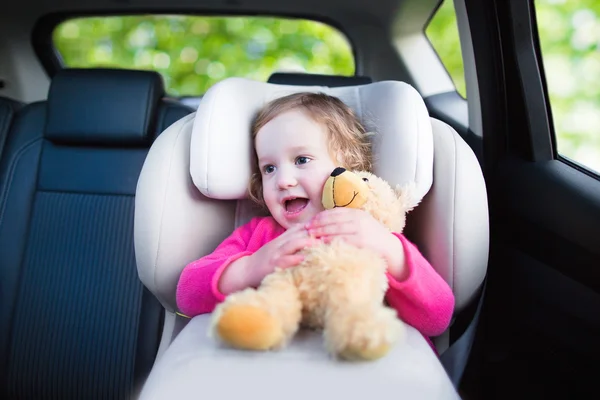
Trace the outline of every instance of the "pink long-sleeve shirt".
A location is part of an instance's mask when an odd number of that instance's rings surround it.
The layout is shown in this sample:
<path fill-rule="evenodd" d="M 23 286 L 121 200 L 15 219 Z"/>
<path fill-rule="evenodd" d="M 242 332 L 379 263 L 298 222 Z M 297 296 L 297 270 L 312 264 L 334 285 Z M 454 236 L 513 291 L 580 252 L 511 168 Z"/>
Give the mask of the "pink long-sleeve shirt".
<path fill-rule="evenodd" d="M 224 300 L 225 296 L 218 290 L 218 283 L 223 272 L 232 262 L 242 257 L 253 254 L 265 244 L 282 234 L 285 230 L 271 217 L 256 217 L 246 224 L 238 228 L 210 254 L 187 265 L 182 272 L 177 289 L 177 303 L 180 311 L 190 317 L 212 312 L 218 303 Z M 408 275 L 405 280 L 399 281 L 390 274 L 387 274 L 389 286 L 386 296 L 387 303 L 396 310 L 399 317 L 406 323 L 414 327 L 427 337 L 437 336 L 444 332 L 449 325 L 454 310 L 454 296 L 450 287 L 433 268 L 416 247 L 401 234 L 395 234 L 403 245 Z"/>

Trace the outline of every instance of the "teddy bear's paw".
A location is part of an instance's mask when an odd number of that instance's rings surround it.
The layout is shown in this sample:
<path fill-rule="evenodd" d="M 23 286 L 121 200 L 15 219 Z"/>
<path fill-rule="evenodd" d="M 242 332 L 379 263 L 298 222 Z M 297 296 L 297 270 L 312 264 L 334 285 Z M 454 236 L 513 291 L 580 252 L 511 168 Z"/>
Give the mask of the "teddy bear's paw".
<path fill-rule="evenodd" d="M 403 335 L 405 328 L 403 324 L 391 309 L 380 309 L 375 311 L 363 312 L 355 310 L 350 314 L 332 319 L 325 333 L 327 344 L 332 353 L 345 360 L 374 360 L 384 357 L 390 350 L 394 344 Z"/>
<path fill-rule="evenodd" d="M 223 310 L 215 326 L 215 331 L 223 342 L 233 347 L 246 350 L 268 350 L 280 346 L 284 338 L 284 333 L 280 322 L 264 309 L 250 305 L 238 304 L 240 305 L 232 305 Z"/>
<path fill-rule="evenodd" d="M 360 346 L 353 346 L 351 345 L 341 350 L 341 351 L 338 355 L 340 358 L 351 361 L 361 360 L 372 361 L 381 358 L 387 354 L 391 348 L 391 344 L 383 342 L 375 346 L 368 346 L 364 345 Z"/>

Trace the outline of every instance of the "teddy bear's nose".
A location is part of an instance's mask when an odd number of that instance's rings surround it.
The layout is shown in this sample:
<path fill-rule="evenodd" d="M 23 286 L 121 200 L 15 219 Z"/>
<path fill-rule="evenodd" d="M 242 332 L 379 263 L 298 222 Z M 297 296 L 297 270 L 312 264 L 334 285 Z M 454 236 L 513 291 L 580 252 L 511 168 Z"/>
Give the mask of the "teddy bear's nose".
<path fill-rule="evenodd" d="M 344 169 L 346 168 L 338 167 L 336 168 L 335 168 L 331 174 L 332 177 L 336 177 L 340 175 L 347 170 Z"/>

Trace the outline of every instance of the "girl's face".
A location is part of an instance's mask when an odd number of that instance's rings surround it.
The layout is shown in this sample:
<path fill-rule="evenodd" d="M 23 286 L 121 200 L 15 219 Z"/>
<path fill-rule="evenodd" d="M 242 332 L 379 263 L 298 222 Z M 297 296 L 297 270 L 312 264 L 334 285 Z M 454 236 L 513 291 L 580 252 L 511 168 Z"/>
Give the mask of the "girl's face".
<path fill-rule="evenodd" d="M 330 153 L 325 128 L 313 120 L 305 113 L 299 110 L 290 110 L 279 115 L 263 126 L 258 132 L 255 139 L 255 145 L 259 168 L 262 177 L 263 197 L 266 205 L 275 220 L 286 229 L 295 224 L 308 222 L 323 209 L 321 201 L 324 183 L 337 165 Z"/>

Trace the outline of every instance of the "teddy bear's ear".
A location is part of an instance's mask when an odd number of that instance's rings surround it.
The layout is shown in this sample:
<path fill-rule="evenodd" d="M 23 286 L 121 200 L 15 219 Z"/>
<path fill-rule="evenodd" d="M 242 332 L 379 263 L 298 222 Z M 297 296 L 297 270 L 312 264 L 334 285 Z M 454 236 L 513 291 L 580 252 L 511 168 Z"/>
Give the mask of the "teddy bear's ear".
<path fill-rule="evenodd" d="M 416 185 L 414 182 L 410 182 L 403 185 L 397 185 L 395 188 L 395 192 L 402 205 L 403 209 L 407 212 L 413 210 L 420 202 L 416 195 Z"/>

